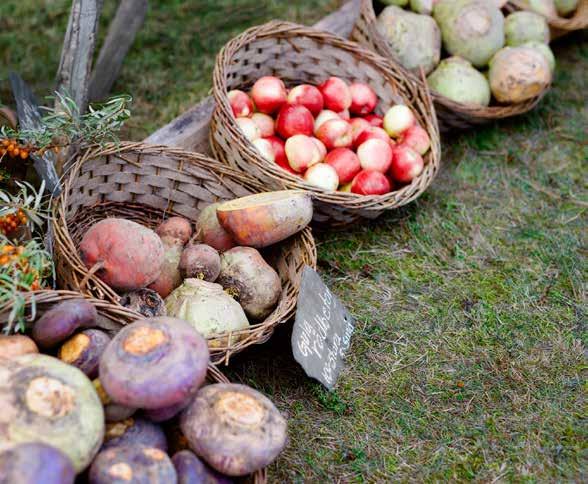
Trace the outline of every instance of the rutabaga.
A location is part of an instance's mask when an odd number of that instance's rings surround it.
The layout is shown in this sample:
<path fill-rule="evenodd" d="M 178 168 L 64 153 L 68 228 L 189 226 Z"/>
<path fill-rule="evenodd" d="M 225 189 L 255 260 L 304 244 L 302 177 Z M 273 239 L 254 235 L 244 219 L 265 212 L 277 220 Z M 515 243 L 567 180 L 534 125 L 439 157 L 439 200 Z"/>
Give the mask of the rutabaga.
<path fill-rule="evenodd" d="M 543 54 L 549 64 L 550 70 L 553 75 L 556 65 L 556 60 L 554 55 L 551 49 L 547 44 L 540 42 L 528 42 L 520 46 L 524 47 L 528 47 L 537 50 Z"/>
<path fill-rule="evenodd" d="M 542 42 L 548 45 L 550 37 L 549 25 L 544 17 L 536 13 L 527 11 L 519 11 L 513 13 L 506 17 L 505 24 L 506 46 L 517 46 L 529 42 Z"/>

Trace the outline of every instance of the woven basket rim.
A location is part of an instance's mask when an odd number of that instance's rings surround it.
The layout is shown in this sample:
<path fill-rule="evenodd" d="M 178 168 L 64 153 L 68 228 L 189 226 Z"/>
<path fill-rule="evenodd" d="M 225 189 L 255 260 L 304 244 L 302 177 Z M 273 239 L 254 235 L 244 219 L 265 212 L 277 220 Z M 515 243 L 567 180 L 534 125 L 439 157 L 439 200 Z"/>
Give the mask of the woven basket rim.
<path fill-rule="evenodd" d="M 569 17 L 560 17 L 544 16 L 547 20 L 550 26 L 558 30 L 564 31 L 567 33 L 588 28 L 588 0 L 580 0 L 578 5 L 573 15 Z M 523 0 L 510 0 L 507 4 L 509 7 L 513 7 L 517 10 L 527 10 L 528 8 Z"/>
<path fill-rule="evenodd" d="M 77 248 L 69 229 L 70 220 L 66 215 L 66 208 L 68 204 L 68 192 L 85 162 L 103 156 L 120 154 L 122 160 L 130 162 L 123 157 L 124 153 L 157 154 L 164 153 L 191 163 L 206 170 L 211 177 L 221 180 L 227 177 L 233 182 L 243 182 L 243 186 L 249 191 L 254 191 L 259 182 L 248 175 L 203 155 L 161 145 L 151 145 L 133 142 L 120 142 L 90 147 L 78 156 L 70 166 L 64 178 L 62 193 L 52 202 L 52 224 L 55 241 L 55 252 L 57 256 L 70 271 L 83 276 L 79 291 L 84 293 L 91 290 L 84 283 L 91 280 L 101 291 L 110 304 L 122 308 L 118 303 L 118 294 L 88 270 L 82 262 Z M 299 287 L 289 282 L 283 288 L 278 305 L 263 322 L 255 323 L 243 330 L 228 332 L 208 337 L 213 341 L 228 341 L 226 347 L 211 347 L 211 356 L 215 364 L 228 364 L 231 356 L 254 344 L 260 344 L 268 340 L 276 326 L 289 320 L 293 315 L 296 305 Z M 289 240 L 300 252 L 297 273 L 301 273 L 303 263 L 316 269 L 316 248 L 311 230 L 309 226 Z M 123 308 L 127 312 L 139 318 L 144 318 L 139 313 Z M 135 208 L 138 205 L 124 202 L 119 204 Z M 107 202 L 102 203 L 118 206 L 119 202 Z M 91 205 L 84 208 L 91 210 Z"/>
<path fill-rule="evenodd" d="M 410 202 L 424 191 L 426 187 L 414 194 L 409 195 L 420 180 L 429 179 L 428 186 L 439 170 L 441 156 L 438 125 L 434 108 L 428 89 L 422 85 L 418 86 L 408 79 L 402 79 L 406 84 L 405 88 L 415 93 L 420 93 L 427 103 L 426 119 L 421 113 L 417 113 L 421 119 L 425 119 L 427 123 L 421 123 L 428 132 L 431 139 L 431 148 L 428 162 L 422 174 L 411 183 L 398 190 L 382 195 L 365 196 L 351 193 L 324 190 L 313 186 L 283 170 L 277 164 L 266 161 L 233 122 L 228 128 L 232 137 L 249 157 L 255 158 L 263 171 L 283 180 L 282 185 L 293 187 L 312 193 L 317 200 L 355 210 L 369 210 L 380 211 L 402 205 L 395 203 L 389 206 L 390 202 L 407 194 L 408 199 L 401 204 Z M 222 113 L 224 118 L 234 120 L 227 95 L 226 69 L 231 65 L 231 58 L 242 48 L 253 41 L 268 38 L 306 37 L 317 40 L 334 48 L 342 49 L 362 57 L 362 61 L 369 63 L 392 83 L 396 69 L 386 59 L 358 44 L 324 31 L 280 20 L 274 20 L 267 23 L 250 28 L 232 39 L 222 48 L 217 57 L 213 75 L 213 94 L 216 104 L 211 127 L 211 146 L 217 158 L 222 160 L 223 156 L 215 146 L 213 139 L 216 126 L 218 113 Z M 409 99 L 403 99 L 410 104 Z"/>
<path fill-rule="evenodd" d="M 435 103 L 451 111 L 458 113 L 464 117 L 482 119 L 489 121 L 497 120 L 519 115 L 528 112 L 536 106 L 549 90 L 551 86 L 549 85 L 537 96 L 531 99 L 519 103 L 504 105 L 497 105 L 484 107 L 465 103 L 460 103 L 452 100 L 431 89 L 431 95 Z M 360 9 L 360 16 L 356 24 L 361 22 L 361 15 L 363 15 L 367 21 L 366 28 L 370 31 L 367 33 L 377 41 L 372 43 L 377 46 L 380 53 L 388 58 L 393 58 L 393 54 L 385 38 L 380 34 L 375 26 L 376 17 L 373 5 L 373 0 L 361 0 Z M 398 67 L 405 71 L 406 75 L 412 78 L 415 82 L 429 84 L 424 80 L 419 78 L 412 72 L 402 66 Z"/>

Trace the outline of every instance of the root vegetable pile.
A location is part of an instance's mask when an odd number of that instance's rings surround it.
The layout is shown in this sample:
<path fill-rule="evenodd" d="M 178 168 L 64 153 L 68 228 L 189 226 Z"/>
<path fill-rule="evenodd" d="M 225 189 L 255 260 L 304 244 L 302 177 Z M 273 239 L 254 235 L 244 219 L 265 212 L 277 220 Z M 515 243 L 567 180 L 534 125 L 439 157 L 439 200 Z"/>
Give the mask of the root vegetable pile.
<path fill-rule="evenodd" d="M 282 80 L 276 77 L 266 76 L 256 81 L 249 94 L 239 90 L 229 91 L 228 97 L 237 125 L 263 158 L 277 165 L 290 174 L 300 177 L 309 185 L 327 191 L 340 191 L 363 195 L 382 195 L 401 187 L 420 175 L 424 168 L 423 155 L 430 149 L 429 135 L 418 123 L 412 110 L 405 105 L 379 106 L 382 110 L 389 108 L 383 117 L 374 113 L 380 102 L 375 92 L 369 85 L 358 82 L 349 83 L 337 77 L 328 78 L 318 86 L 303 84 L 288 89 Z M 238 235 L 229 229 L 232 237 L 240 240 Z M 241 244 L 256 247 L 255 243 Z"/>

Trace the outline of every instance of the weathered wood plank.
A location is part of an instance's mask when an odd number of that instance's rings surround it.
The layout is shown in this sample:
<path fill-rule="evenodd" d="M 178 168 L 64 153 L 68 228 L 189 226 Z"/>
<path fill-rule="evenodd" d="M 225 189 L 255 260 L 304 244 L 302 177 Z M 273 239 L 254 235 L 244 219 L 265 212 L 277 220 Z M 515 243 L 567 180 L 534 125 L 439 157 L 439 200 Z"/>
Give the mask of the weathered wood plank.
<path fill-rule="evenodd" d="M 143 141 L 154 144 L 162 144 L 182 148 L 187 150 L 200 152 L 205 154 L 210 152 L 208 139 L 210 120 L 214 107 L 214 101 L 212 97 L 208 97 L 184 113 L 150 135 Z M 349 37 L 359 13 L 360 0 L 352 0 L 344 5 L 338 10 L 325 17 L 314 26 L 319 29 L 326 30 L 345 38 Z"/>
<path fill-rule="evenodd" d="M 121 0 L 115 16 L 110 25 L 108 33 L 101 50 L 92 74 L 89 91 L 89 101 L 101 100 L 107 96 L 119 75 L 125 56 L 132 45 L 137 33 L 141 28 L 145 20 L 148 8 L 148 0 Z"/>

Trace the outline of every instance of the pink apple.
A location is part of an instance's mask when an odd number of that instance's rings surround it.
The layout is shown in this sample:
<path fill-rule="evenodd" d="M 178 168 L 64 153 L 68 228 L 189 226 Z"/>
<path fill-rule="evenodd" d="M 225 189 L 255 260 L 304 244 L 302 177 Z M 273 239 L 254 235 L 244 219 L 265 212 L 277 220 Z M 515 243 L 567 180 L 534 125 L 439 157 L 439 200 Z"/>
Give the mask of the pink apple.
<path fill-rule="evenodd" d="M 292 105 L 301 105 L 307 108 L 315 117 L 323 110 L 324 102 L 322 94 L 317 87 L 306 84 L 295 86 L 291 91 L 290 91 L 287 98 L 287 102 Z"/>
<path fill-rule="evenodd" d="M 251 93 L 255 106 L 259 112 L 267 114 L 272 114 L 279 110 L 287 101 L 287 92 L 284 82 L 278 78 L 271 76 L 266 76 L 257 80 L 253 86 Z"/>
<path fill-rule="evenodd" d="M 353 118 L 349 121 L 352 129 L 352 134 L 354 144 L 360 134 L 365 130 L 370 128 L 371 126 L 369 122 L 362 118 Z"/>
<path fill-rule="evenodd" d="M 420 154 L 410 148 L 398 144 L 393 150 L 393 159 L 390 168 L 390 175 L 395 180 L 402 183 L 408 183 L 421 174 L 424 168 L 424 162 Z"/>
<path fill-rule="evenodd" d="M 322 124 L 317 131 L 316 136 L 326 146 L 327 150 L 331 150 L 335 148 L 344 147 L 348 147 L 352 145 L 352 134 L 351 125 L 347 122 L 341 119 L 332 119 Z"/>
<path fill-rule="evenodd" d="M 357 148 L 362 144 L 371 139 L 379 139 L 386 142 L 390 143 L 391 139 L 387 133 L 381 128 L 371 126 L 360 133 L 357 137 L 354 142 L 354 146 Z"/>
<path fill-rule="evenodd" d="M 429 150 L 430 146 L 430 138 L 426 130 L 417 124 L 408 129 L 402 136 L 399 142 L 403 145 L 413 149 L 421 155 L 423 155 Z"/>
<path fill-rule="evenodd" d="M 290 166 L 287 159 L 285 151 L 285 142 L 281 139 L 276 136 L 270 136 L 265 139 L 272 145 L 273 150 L 275 159 L 275 163 L 287 171 L 293 174 L 298 174 Z"/>
<path fill-rule="evenodd" d="M 264 158 L 269 161 L 274 162 L 275 160 L 275 153 L 271 142 L 267 140 L 262 138 L 258 138 L 251 143 L 255 146 L 262 156 Z"/>
<path fill-rule="evenodd" d="M 233 114 L 235 118 L 242 117 L 246 117 L 250 116 L 253 111 L 253 104 L 251 100 L 248 95 L 244 92 L 239 90 L 230 90 L 227 95 L 232 109 Z"/>
<path fill-rule="evenodd" d="M 367 121 L 373 126 L 382 128 L 383 126 L 383 119 L 381 116 L 374 114 L 370 114 L 363 117 L 366 121 Z"/>
<path fill-rule="evenodd" d="M 325 163 L 319 163 L 310 167 L 304 174 L 304 178 L 307 183 L 320 188 L 331 191 L 335 191 L 339 185 L 339 179 L 336 170 L 331 166 Z"/>
<path fill-rule="evenodd" d="M 273 118 L 268 115 L 261 113 L 254 113 L 251 117 L 252 121 L 258 126 L 262 138 L 266 138 L 275 134 L 275 122 Z"/>
<path fill-rule="evenodd" d="M 314 124 L 314 132 L 315 134 L 323 123 L 332 119 L 341 119 L 338 114 L 333 111 L 327 110 L 322 110 L 316 118 Z"/>
<path fill-rule="evenodd" d="M 314 119 L 310 111 L 303 106 L 285 105 L 280 110 L 276 122 L 276 130 L 282 138 L 287 139 L 298 134 L 303 134 L 309 136 L 313 135 L 314 125 Z"/>
<path fill-rule="evenodd" d="M 319 89 L 323 96 L 325 107 L 326 109 L 331 110 L 337 113 L 346 110 L 351 106 L 352 100 L 351 92 L 346 82 L 338 77 L 331 77 L 319 86 Z"/>
<path fill-rule="evenodd" d="M 366 115 L 372 112 L 376 108 L 378 101 L 377 95 L 371 87 L 366 84 L 357 82 L 350 85 L 350 90 L 352 97 L 352 102 L 349 109 L 353 114 L 360 115 Z"/>
<path fill-rule="evenodd" d="M 350 121 L 351 117 L 350 111 L 348 110 L 344 110 L 338 113 L 337 113 L 340 118 L 346 121 Z"/>
<path fill-rule="evenodd" d="M 391 188 L 390 182 L 389 181 L 384 174 L 376 171 L 371 171 L 361 170 L 352 181 L 351 192 L 362 195 L 381 195 L 389 192 Z"/>
<path fill-rule="evenodd" d="M 335 169 L 339 178 L 340 184 L 346 184 L 352 181 L 355 176 L 361 169 L 360 161 L 357 155 L 352 150 L 345 148 L 337 148 L 328 153 L 325 162 Z"/>
<path fill-rule="evenodd" d="M 320 162 L 321 155 L 317 146 L 311 137 L 301 134 L 300 134 L 289 137 L 285 144 L 285 151 L 290 167 L 295 171 L 300 173 L 305 171 L 311 166 Z"/>
<path fill-rule="evenodd" d="M 320 155 L 320 161 L 322 162 L 325 158 L 327 154 L 327 149 L 323 142 L 318 139 L 314 137 L 311 138 L 317 147 L 319 151 Z"/>
<path fill-rule="evenodd" d="M 236 123 L 244 134 L 246 138 L 252 141 L 261 137 L 261 134 L 259 129 L 255 122 L 251 118 L 241 117 L 236 119 Z"/>
<path fill-rule="evenodd" d="M 362 170 L 373 171 L 384 173 L 389 169 L 392 162 L 392 149 L 388 141 L 384 141 L 380 139 L 369 139 L 358 147 L 357 151 L 357 155 L 360 161 Z"/>
<path fill-rule="evenodd" d="M 407 130 L 415 124 L 416 119 L 411 109 L 404 105 L 398 105 L 394 106 L 387 111 L 384 117 L 384 128 L 389 135 L 395 138 L 400 136 Z"/>

